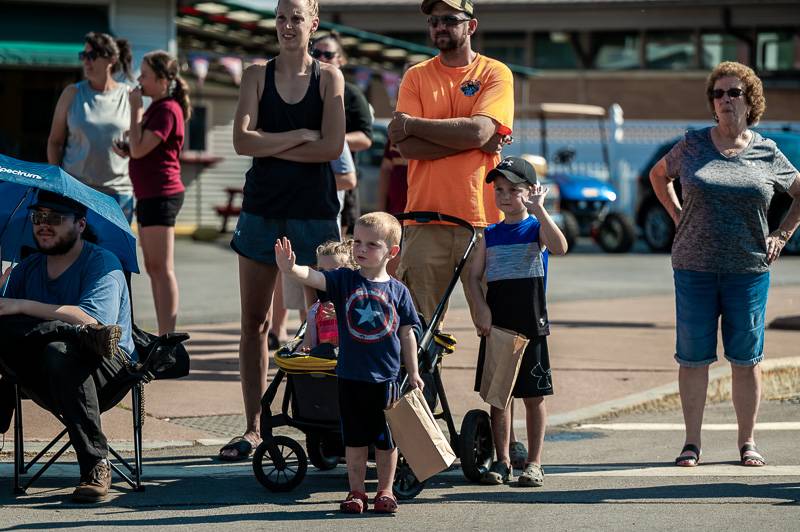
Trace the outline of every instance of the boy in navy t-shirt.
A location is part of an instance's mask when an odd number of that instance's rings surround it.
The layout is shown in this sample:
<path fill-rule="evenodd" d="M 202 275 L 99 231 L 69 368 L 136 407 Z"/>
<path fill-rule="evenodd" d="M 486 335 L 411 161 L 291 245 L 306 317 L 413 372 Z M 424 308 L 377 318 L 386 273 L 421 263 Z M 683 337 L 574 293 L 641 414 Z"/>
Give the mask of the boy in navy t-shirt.
<path fill-rule="evenodd" d="M 398 397 L 401 353 L 411 388 L 424 387 L 418 371 L 416 339 L 412 329 L 419 321 L 409 292 L 405 285 L 388 275 L 386 268 L 388 262 L 398 254 L 402 229 L 398 221 L 388 213 L 376 212 L 359 217 L 354 228 L 353 256 L 361 270 L 339 269 L 321 273 L 305 266 L 297 266 L 288 238 L 279 239 L 275 245 L 276 262 L 281 271 L 306 285 L 326 292 L 336 311 L 339 333 L 339 355 L 337 367 L 340 413 L 350 487 L 350 492 L 339 508 L 346 513 L 363 513 L 367 508 L 368 499 L 365 493 L 365 476 L 369 445 L 375 445 L 378 474 L 378 491 L 374 501 L 375 512 L 394 513 L 398 507 L 392 492 L 397 454 L 383 411 Z"/>

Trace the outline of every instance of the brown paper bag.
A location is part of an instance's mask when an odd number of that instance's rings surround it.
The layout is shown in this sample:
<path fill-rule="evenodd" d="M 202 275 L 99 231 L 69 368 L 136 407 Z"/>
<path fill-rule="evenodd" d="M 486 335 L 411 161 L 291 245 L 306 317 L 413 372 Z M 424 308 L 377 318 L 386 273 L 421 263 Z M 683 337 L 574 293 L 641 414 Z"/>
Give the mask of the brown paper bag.
<path fill-rule="evenodd" d="M 524 353 L 529 341 L 526 337 L 513 331 L 493 326 L 490 335 L 486 338 L 484 362 L 480 390 L 480 396 L 489 404 L 500 409 L 504 409 L 508 406 Z"/>
<path fill-rule="evenodd" d="M 433 417 L 421 390 L 417 388 L 409 391 L 385 410 L 385 416 L 391 430 L 393 438 L 419 481 L 423 481 L 446 469 L 455 461 L 456 457 L 447 439 Z"/>

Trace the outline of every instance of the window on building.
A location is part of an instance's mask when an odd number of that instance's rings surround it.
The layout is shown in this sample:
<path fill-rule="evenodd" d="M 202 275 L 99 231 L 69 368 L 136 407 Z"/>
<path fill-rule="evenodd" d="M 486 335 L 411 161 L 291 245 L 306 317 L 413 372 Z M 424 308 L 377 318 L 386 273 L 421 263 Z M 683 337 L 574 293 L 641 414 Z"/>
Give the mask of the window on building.
<path fill-rule="evenodd" d="M 725 34 L 703 34 L 701 38 L 701 67 L 705 69 L 711 69 L 721 62 L 726 61 L 738 61 L 738 49 L 741 44 L 737 38 L 731 35 Z"/>
<path fill-rule="evenodd" d="M 603 70 L 623 70 L 636 69 L 640 68 L 639 53 L 640 38 L 638 34 L 634 33 L 594 33 L 592 36 L 595 51 L 594 62 L 594 67 Z"/>
<path fill-rule="evenodd" d="M 578 58 L 569 40 L 569 36 L 565 33 L 561 32 L 550 32 L 548 33 L 536 33 L 534 36 L 534 62 L 533 66 L 540 69 L 576 69 L 578 66 Z"/>
<path fill-rule="evenodd" d="M 757 69 L 770 71 L 791 70 L 795 68 L 796 56 L 796 51 L 800 46 L 795 44 L 797 39 L 791 32 L 759 32 L 757 36 Z"/>
<path fill-rule="evenodd" d="M 192 114 L 188 124 L 188 145 L 186 149 L 196 151 L 206 151 L 207 123 L 207 107 L 200 105 L 196 105 L 192 107 Z"/>
<path fill-rule="evenodd" d="M 506 33 L 485 33 L 483 36 L 483 48 L 482 53 L 487 56 L 496 59 L 505 63 L 510 63 L 522 65 L 526 64 L 525 50 L 526 42 L 524 33 L 510 32 Z"/>
<path fill-rule="evenodd" d="M 682 70 L 696 68 L 695 58 L 696 54 L 692 34 L 687 32 L 665 33 L 647 33 L 645 51 L 647 68 L 659 70 Z"/>

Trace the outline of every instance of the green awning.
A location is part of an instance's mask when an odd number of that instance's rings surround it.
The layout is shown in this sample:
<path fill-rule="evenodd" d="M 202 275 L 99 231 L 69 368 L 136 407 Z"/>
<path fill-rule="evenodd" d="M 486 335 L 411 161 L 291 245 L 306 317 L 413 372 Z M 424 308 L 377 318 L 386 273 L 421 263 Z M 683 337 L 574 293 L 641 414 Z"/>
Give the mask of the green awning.
<path fill-rule="evenodd" d="M 21 41 L 0 41 L 0 65 L 38 66 L 47 67 L 81 67 L 81 62 L 78 58 L 78 54 L 84 47 L 82 42 L 67 43 Z"/>
<path fill-rule="evenodd" d="M 108 7 L 103 5 L 40 4 L 36 3 L 7 2 L 0 0 L 0 61 L 0 65 L 55 67 L 64 67 L 73 68 L 82 66 L 77 54 L 83 49 L 85 34 L 91 31 L 107 33 L 109 28 Z"/>

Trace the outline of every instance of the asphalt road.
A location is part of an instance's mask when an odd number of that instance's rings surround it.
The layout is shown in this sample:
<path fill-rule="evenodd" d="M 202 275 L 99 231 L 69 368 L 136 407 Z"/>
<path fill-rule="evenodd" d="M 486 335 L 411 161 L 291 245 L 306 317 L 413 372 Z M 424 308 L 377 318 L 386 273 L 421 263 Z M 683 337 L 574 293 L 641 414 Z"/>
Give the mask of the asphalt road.
<path fill-rule="evenodd" d="M 42 479 L 44 490 L 20 499 L 10 497 L 10 464 L 0 465 L 0 530 L 79 529 L 129 530 L 146 526 L 164 529 L 225 530 L 409 530 L 413 529 L 462 530 L 710 530 L 797 530 L 800 505 L 800 458 L 796 455 L 797 426 L 798 402 L 766 402 L 759 422 L 775 422 L 771 429 L 759 430 L 759 444 L 771 464 L 763 468 L 747 468 L 737 465 L 736 433 L 725 426 L 733 420 L 731 404 L 713 405 L 707 410 L 703 460 L 698 468 L 677 468 L 670 464 L 682 445 L 682 433 L 670 424 L 680 421 L 680 412 L 634 414 L 585 426 L 573 426 L 549 432 L 545 448 L 545 487 L 536 489 L 508 485 L 494 487 L 468 484 L 457 466 L 433 478 L 414 500 L 403 502 L 397 516 L 342 516 L 335 511 L 346 490 L 345 466 L 323 473 L 312 468 L 300 488 L 288 494 L 269 493 L 256 482 L 249 463 L 229 465 L 212 461 L 205 447 L 148 453 L 145 465 L 148 486 L 144 494 L 115 489 L 113 498 L 103 506 L 83 507 L 69 503 L 66 498 L 74 481 L 74 468 L 68 467 L 52 472 Z M 375 491 L 374 470 L 369 470 L 368 490 Z"/>

